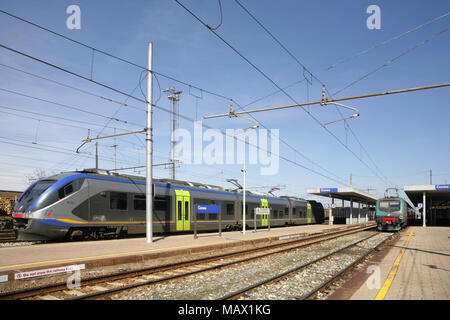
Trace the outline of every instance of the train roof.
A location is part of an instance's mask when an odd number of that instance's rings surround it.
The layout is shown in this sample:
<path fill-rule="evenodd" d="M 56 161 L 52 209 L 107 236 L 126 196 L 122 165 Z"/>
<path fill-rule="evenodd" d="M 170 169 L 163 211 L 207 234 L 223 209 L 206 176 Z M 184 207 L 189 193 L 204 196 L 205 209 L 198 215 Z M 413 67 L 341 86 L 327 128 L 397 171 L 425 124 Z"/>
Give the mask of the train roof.
<path fill-rule="evenodd" d="M 145 182 L 146 178 L 142 176 L 129 175 L 125 174 L 118 174 L 118 173 L 103 169 L 90 168 L 86 169 L 68 172 L 62 172 L 58 174 L 45 178 L 46 181 L 52 179 L 59 180 L 75 173 L 81 173 L 93 175 L 103 176 L 107 176 L 111 178 L 124 178 L 131 179 L 136 181 Z M 236 190 L 226 189 L 219 186 L 208 184 L 190 181 L 167 179 L 158 179 L 154 178 L 153 181 L 160 184 L 168 184 L 201 189 L 213 191 L 224 192 L 234 194 L 242 195 L 242 190 Z M 255 191 L 246 190 L 246 195 L 284 200 L 290 199 L 297 201 L 311 201 L 293 196 L 287 196 L 285 195 L 277 197 L 269 193 L 253 192 Z"/>

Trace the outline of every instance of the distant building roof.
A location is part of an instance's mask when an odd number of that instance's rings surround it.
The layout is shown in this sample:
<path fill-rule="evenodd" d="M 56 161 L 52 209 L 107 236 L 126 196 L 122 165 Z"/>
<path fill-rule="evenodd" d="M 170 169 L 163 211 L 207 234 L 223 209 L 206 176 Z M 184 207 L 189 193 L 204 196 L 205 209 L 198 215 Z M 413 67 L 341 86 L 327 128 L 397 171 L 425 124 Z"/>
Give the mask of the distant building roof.
<path fill-rule="evenodd" d="M 367 202 L 371 204 L 375 204 L 377 199 L 378 198 L 366 192 L 361 191 L 352 187 L 336 187 L 334 188 L 315 188 L 307 189 L 307 193 L 312 194 L 318 196 L 330 197 L 343 200 L 350 201 L 352 200 L 358 202 Z"/>
<path fill-rule="evenodd" d="M 442 184 L 438 185 L 432 184 L 434 185 L 416 185 L 404 186 L 404 191 L 411 201 L 416 205 L 423 201 L 423 193 L 425 192 L 427 196 L 431 196 L 432 198 L 433 204 L 438 205 L 445 205 L 450 204 L 450 184 Z"/>

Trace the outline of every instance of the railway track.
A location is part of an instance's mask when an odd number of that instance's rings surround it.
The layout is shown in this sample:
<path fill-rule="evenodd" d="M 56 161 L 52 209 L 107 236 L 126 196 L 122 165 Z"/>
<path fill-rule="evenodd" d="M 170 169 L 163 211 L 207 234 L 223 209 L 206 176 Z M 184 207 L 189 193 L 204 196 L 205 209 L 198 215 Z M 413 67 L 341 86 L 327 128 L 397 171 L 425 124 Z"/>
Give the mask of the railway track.
<path fill-rule="evenodd" d="M 63 300 L 68 299 L 103 299 L 108 298 L 115 294 L 143 286 L 161 283 L 174 279 L 181 279 L 189 276 L 216 269 L 234 265 L 293 250 L 306 247 L 360 232 L 374 227 L 374 223 L 363 226 L 344 228 L 342 230 L 334 231 L 323 234 L 314 235 L 304 238 L 296 238 L 287 242 L 274 244 L 259 248 L 224 254 L 217 255 L 185 262 L 175 263 L 157 267 L 148 268 L 140 270 L 126 271 L 90 279 L 82 279 L 79 288 L 68 290 L 66 283 L 53 284 L 9 293 L 0 294 L 0 299 L 27 299 L 38 300 L 59 299 Z"/>
<path fill-rule="evenodd" d="M 339 279 L 348 273 L 371 253 L 393 236 L 380 234 L 374 234 L 365 238 L 333 251 L 318 258 L 266 279 L 218 298 L 218 300 L 257 299 L 268 299 L 268 295 L 276 292 L 277 299 L 308 300 L 316 298 L 322 292 L 328 288 Z M 375 245 L 368 247 L 361 247 L 361 244 L 375 237 L 383 238 Z M 342 260 L 333 267 L 329 261 L 334 259 L 337 261 Z"/>

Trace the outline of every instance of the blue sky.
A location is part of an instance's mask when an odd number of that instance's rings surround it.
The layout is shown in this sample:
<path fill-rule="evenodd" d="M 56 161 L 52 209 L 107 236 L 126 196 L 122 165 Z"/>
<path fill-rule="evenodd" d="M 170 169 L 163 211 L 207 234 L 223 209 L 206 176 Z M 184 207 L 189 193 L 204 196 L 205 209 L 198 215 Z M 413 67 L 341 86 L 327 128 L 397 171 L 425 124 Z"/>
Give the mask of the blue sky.
<path fill-rule="evenodd" d="M 449 87 L 412 93 L 342 102 L 358 109 L 362 115 L 347 122 L 369 155 L 365 153 L 342 121 L 326 127 L 349 148 L 347 149 L 300 108 L 256 114 L 255 118 L 270 129 L 280 129 L 280 138 L 314 162 L 309 161 L 280 142 L 280 155 L 301 165 L 281 160 L 278 175 L 260 176 L 258 165 L 249 165 L 247 184 L 259 191 L 268 191 L 260 186 L 285 185 L 281 193 L 305 197 L 307 187 L 332 187 L 348 184 L 352 172 L 354 185 L 360 188 L 376 188 L 377 195 L 382 195 L 386 187 L 429 183 L 428 170 L 433 169 L 433 183 L 450 182 L 450 151 L 448 147 Z M 0 1 L 2 9 L 74 39 L 146 67 L 148 40 L 154 44 L 154 70 L 212 92 L 219 93 L 244 105 L 277 90 L 273 85 L 184 10 L 174 1 L 135 1 L 126 3 L 117 1 Z M 77 155 L 73 153 L 87 134 L 87 128 L 100 131 L 104 125 L 131 130 L 145 127 L 145 112 L 131 109 L 42 80 L 4 66 L 13 67 L 123 102 L 126 97 L 0 48 L 0 88 L 74 106 L 110 117 L 117 111 L 115 117 L 129 121 L 127 125 L 0 90 L 0 106 L 16 109 L 0 109 L 0 189 L 23 190 L 26 186 L 24 176 L 37 168 L 58 172 L 95 166 L 93 143 L 82 149 L 91 155 Z M 449 1 L 240 1 L 333 93 L 449 26 L 449 16 L 327 71 L 318 73 L 327 67 L 450 11 Z M 448 82 L 450 43 L 449 32 L 445 32 L 337 95 L 341 97 Z M 303 69 L 267 35 L 233 0 L 222 0 L 223 20 L 217 32 L 282 87 L 303 78 Z M 0 43 L 90 77 L 92 51 L 67 41 L 0 13 Z M 141 70 L 97 53 L 94 57 L 93 79 L 131 94 L 138 83 Z M 181 90 L 180 113 L 194 119 L 211 114 L 228 112 L 228 100 L 203 93 L 202 99 L 195 99 L 201 92 L 162 77 L 158 77 L 162 90 L 172 85 Z M 221 177 L 242 179 L 239 165 L 182 165 L 177 170 L 178 178 L 221 185 Z M 144 135 L 118 138 L 118 168 L 145 164 Z M 167 162 L 170 148 L 170 116 L 161 110 L 154 110 L 155 163 Z M 218 26 L 220 19 L 218 1 L 184 0 L 184 4 L 210 26 Z M 314 105 L 307 109 L 322 123 L 338 119 L 339 115 L 334 107 Z M 252 124 L 241 119 L 202 120 L 204 124 L 221 129 L 247 127 Z M 113 140 L 102 140 L 100 144 L 100 168 L 112 169 Z M 81 8 L 81 30 L 68 30 L 66 8 L 74 3 Z M 381 30 L 368 30 L 366 8 L 374 3 L 381 8 Z M 286 95 L 280 93 L 247 107 L 258 108 L 293 103 Z M 307 85 L 303 82 L 286 90 L 299 103 L 307 100 Z M 170 110 L 170 102 L 154 81 L 154 102 Z M 314 79 L 309 90 L 309 100 L 321 99 L 321 84 Z M 154 177 L 169 177 L 170 171 L 164 168 L 154 168 Z M 96 124 L 78 123 L 45 117 L 42 113 Z M 193 123 L 181 119 L 179 127 L 192 131 Z M 339 183 L 305 169 L 302 166 L 337 179 Z M 129 99 L 128 103 L 144 109 L 146 104 Z M 132 95 L 144 98 L 139 88 Z M 104 128 L 103 134 L 113 133 L 113 128 Z M 387 178 L 389 184 L 377 176 L 374 172 Z M 42 114 L 21 113 L 18 109 Z M 358 160 L 354 154 L 361 158 L 371 169 Z M 35 147 L 60 151 L 49 152 Z M 342 109 L 343 114 L 350 115 L 350 111 Z M 145 80 L 141 86 L 145 94 Z"/>

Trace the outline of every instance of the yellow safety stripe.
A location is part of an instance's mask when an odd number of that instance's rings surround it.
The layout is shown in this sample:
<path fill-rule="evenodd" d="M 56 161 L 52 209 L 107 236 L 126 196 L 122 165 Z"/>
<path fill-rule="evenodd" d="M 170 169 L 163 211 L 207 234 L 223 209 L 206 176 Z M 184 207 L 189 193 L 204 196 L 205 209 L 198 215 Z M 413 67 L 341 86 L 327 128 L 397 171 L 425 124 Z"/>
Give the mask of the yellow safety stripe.
<path fill-rule="evenodd" d="M 375 298 L 375 300 L 383 300 L 385 297 L 393 281 L 398 270 L 399 265 L 408 244 L 413 234 L 414 230 L 414 228 L 410 233 L 408 238 L 403 246 L 402 250 L 401 251 L 395 261 L 390 273 L 389 273 L 388 277 L 380 290 Z"/>

